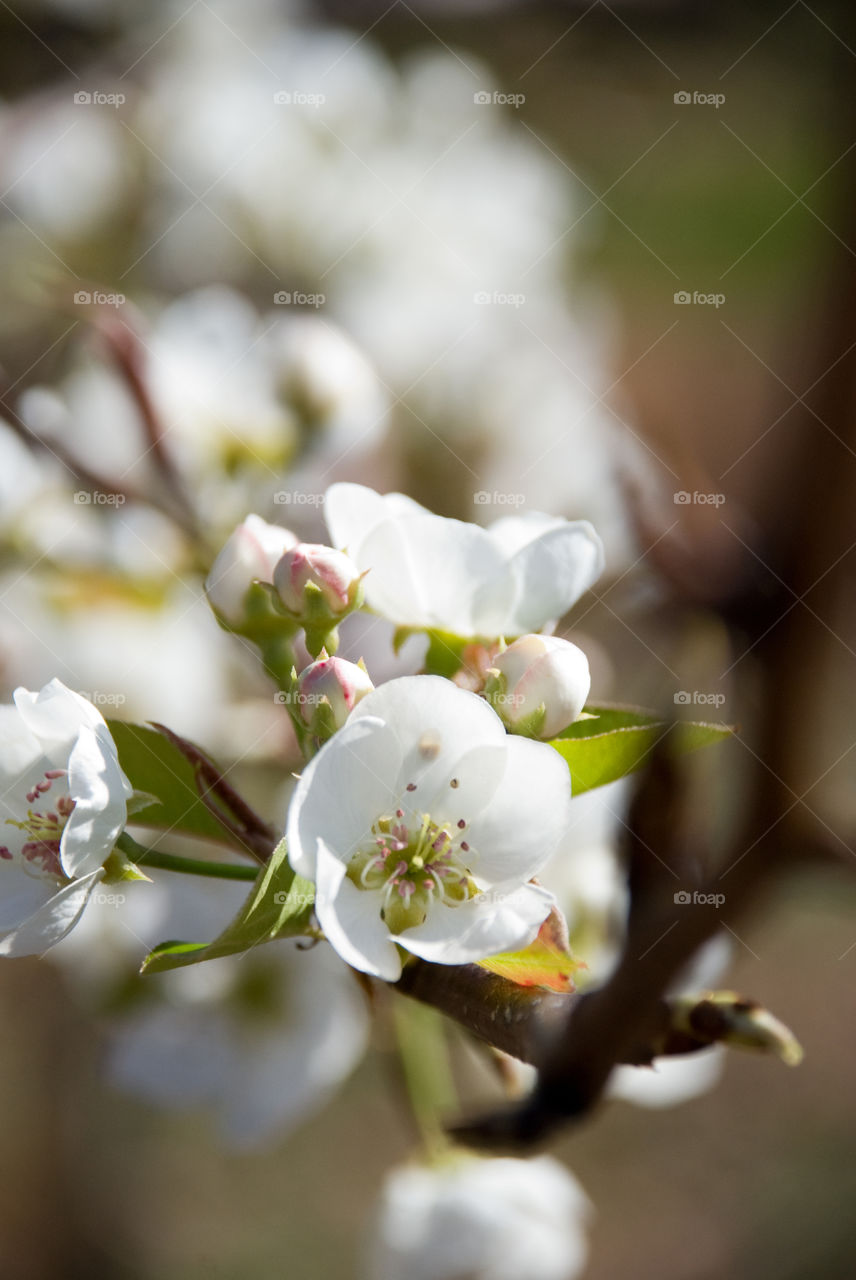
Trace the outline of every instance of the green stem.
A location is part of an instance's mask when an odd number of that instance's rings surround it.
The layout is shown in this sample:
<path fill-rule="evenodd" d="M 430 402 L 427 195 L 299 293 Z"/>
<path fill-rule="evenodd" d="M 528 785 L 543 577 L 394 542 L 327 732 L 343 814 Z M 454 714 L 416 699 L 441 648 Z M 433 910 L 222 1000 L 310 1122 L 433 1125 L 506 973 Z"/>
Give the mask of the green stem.
<path fill-rule="evenodd" d="M 296 659 L 293 644 L 294 636 L 293 632 L 287 631 L 253 637 L 261 652 L 264 668 L 280 692 L 286 694 L 290 692 L 293 682 L 292 673 L 296 664 Z"/>
<path fill-rule="evenodd" d="M 449 1146 L 445 1131 L 445 1122 L 456 1106 L 457 1095 L 449 1064 L 443 1019 L 435 1010 L 407 999 L 395 999 L 393 1006 L 393 1016 L 403 1077 L 413 1114 L 429 1158 L 441 1158 Z"/>
<path fill-rule="evenodd" d="M 231 880 L 253 881 L 257 879 L 260 868 L 236 864 L 209 861 L 169 853 L 145 847 L 139 844 L 126 832 L 118 838 L 117 847 L 127 854 L 136 865 L 149 867 L 187 874 Z"/>

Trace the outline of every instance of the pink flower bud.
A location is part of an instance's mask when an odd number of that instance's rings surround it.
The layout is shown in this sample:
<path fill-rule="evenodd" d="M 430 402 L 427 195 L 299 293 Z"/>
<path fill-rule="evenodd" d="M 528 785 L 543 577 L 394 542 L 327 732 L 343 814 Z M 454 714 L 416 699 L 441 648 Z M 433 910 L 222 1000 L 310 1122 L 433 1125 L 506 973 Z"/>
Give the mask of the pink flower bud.
<path fill-rule="evenodd" d="M 576 719 L 581 713 L 590 689 L 590 673 L 586 656 L 575 644 L 557 637 L 532 634 L 520 637 L 494 659 L 493 667 L 498 676 L 491 697 L 493 705 L 509 729 L 529 732 L 527 725 L 542 739 L 552 738 Z M 543 707 L 543 720 L 538 714 Z"/>
<path fill-rule="evenodd" d="M 298 620 L 313 620 L 321 611 L 329 618 L 341 617 L 357 605 L 362 595 L 360 570 L 347 555 L 327 546 L 303 543 L 299 543 L 284 554 L 276 566 L 274 573 L 274 584 L 287 610 Z"/>
<path fill-rule="evenodd" d="M 333 722 L 330 728 L 340 728 L 359 700 L 375 687 L 366 671 L 358 665 L 336 657 L 322 657 L 303 670 L 298 678 L 297 697 L 300 715 L 309 728 L 315 730 L 319 727 L 322 717 Z M 319 714 L 319 709 L 328 705 L 331 711 Z"/>
<path fill-rule="evenodd" d="M 272 582 L 274 569 L 284 552 L 297 545 L 298 538 L 287 529 L 268 523 L 256 515 L 250 514 L 232 533 L 215 560 L 205 584 L 206 593 L 213 607 L 228 621 L 237 624 L 243 620 L 245 596 L 253 581 Z"/>

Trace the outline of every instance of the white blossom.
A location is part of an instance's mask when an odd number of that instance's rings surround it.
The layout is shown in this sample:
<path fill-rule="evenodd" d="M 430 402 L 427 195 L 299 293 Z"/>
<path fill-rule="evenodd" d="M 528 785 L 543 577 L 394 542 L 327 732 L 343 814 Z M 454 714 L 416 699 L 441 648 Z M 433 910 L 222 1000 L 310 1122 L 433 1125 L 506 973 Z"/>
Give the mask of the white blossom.
<path fill-rule="evenodd" d="M 588 1253 L 586 1228 L 592 1206 L 574 1177 L 556 1160 L 546 1155 L 533 1159 L 462 1157 L 432 1167 L 406 1166 L 393 1170 L 383 1186 L 369 1266 L 369 1280 L 534 1280 L 571 1280 L 582 1273 Z"/>
<path fill-rule="evenodd" d="M 0 955 L 14 956 L 41 953 L 61 939 L 74 926 L 103 872 L 103 866 L 124 826 L 131 786 L 120 767 L 114 742 L 100 713 L 85 699 L 54 679 L 37 694 L 19 687 L 15 693 L 15 705 L 0 707 L 0 807 L 3 817 L 0 851 Z"/>
<path fill-rule="evenodd" d="M 552 907 L 552 895 L 528 882 L 547 861 L 568 825 L 571 781 L 564 760 L 548 746 L 508 734 L 487 702 L 437 676 L 410 676 L 391 681 L 363 697 L 345 724 L 322 748 L 303 772 L 290 805 L 287 829 L 290 862 L 301 875 L 316 881 L 316 909 L 320 924 L 335 949 L 352 966 L 390 981 L 397 979 L 402 965 L 395 944 L 428 960 L 456 965 L 529 944 Z"/>
<path fill-rule="evenodd" d="M 368 1018 L 363 999 L 351 975 L 326 946 L 301 951 L 292 940 L 283 940 L 259 954 L 214 960 L 147 979 L 157 987 L 157 997 L 113 1026 L 108 1068 L 119 1086 L 162 1107 L 206 1109 L 214 1118 L 226 1142 L 244 1149 L 280 1138 L 316 1114 L 360 1060 L 367 1044 Z"/>
<path fill-rule="evenodd" d="M 281 526 L 271 524 L 252 513 L 233 531 L 216 558 L 205 584 L 207 596 L 213 607 L 229 621 L 239 623 L 244 617 L 246 595 L 253 581 L 272 583 L 274 571 L 280 558 L 298 542 L 297 536 Z"/>
<path fill-rule="evenodd" d="M 598 577 L 604 565 L 601 541 L 588 521 L 571 522 L 539 513 L 504 517 L 487 528 L 437 516 L 401 493 L 382 495 L 358 484 L 333 484 L 326 494 L 325 514 L 332 542 L 347 552 L 365 574 L 365 597 L 369 607 L 403 627 L 441 630 L 463 637 L 513 637 L 538 630 L 563 615 Z"/>

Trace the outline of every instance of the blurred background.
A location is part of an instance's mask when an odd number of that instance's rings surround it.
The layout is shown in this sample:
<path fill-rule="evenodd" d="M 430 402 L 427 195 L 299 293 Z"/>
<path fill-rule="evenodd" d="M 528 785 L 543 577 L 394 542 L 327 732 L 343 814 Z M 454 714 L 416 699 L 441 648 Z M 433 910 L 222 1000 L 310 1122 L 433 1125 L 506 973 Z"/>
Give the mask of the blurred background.
<path fill-rule="evenodd" d="M 296 755 L 285 718 L 249 649 L 217 628 L 201 587 L 214 553 L 248 510 L 323 540 L 323 490 L 336 478 L 403 490 L 442 514 L 483 522 L 533 509 L 593 521 L 607 546 L 607 574 L 562 628 L 589 653 L 595 697 L 672 709 L 678 692 L 745 732 L 697 766 L 698 819 L 727 835 L 753 749 L 758 653 L 670 579 L 655 548 L 692 539 L 693 520 L 713 521 L 720 565 L 747 554 L 764 569 L 752 588 L 763 597 L 799 513 L 824 510 L 819 474 L 852 466 L 856 329 L 853 96 L 856 23 L 846 5 L 452 0 L 375 2 L 19 0 L 0 8 L 0 671 L 4 697 L 57 676 L 111 717 L 162 720 L 221 759 L 267 819 L 281 823 Z M 2 966 L 0 1272 L 24 1280 L 76 1275 L 126 1280 L 359 1275 L 380 1179 L 413 1149 L 384 1017 L 369 1031 L 362 996 L 317 966 L 330 1052 L 308 1070 L 296 1049 L 322 1033 L 296 995 L 288 955 L 183 984 L 152 977 L 143 996 L 132 976 L 147 948 L 166 937 L 211 937 L 237 904 L 225 887 L 192 894 L 159 883 L 148 898 L 135 886 L 122 914 L 106 903 L 49 959 Z M 720 1081 L 667 1109 L 615 1100 L 555 1148 L 595 1203 L 588 1277 L 844 1277 L 852 1274 L 854 980 L 856 886 L 839 872 L 791 876 L 733 933 L 725 985 L 756 997 L 792 1025 L 807 1053 L 800 1071 L 731 1053 Z M 834 833 L 854 829 L 852 530 L 842 526 L 828 550 L 835 597 L 792 603 L 817 619 L 816 674 L 805 719 L 799 792 Z M 624 793 L 586 810 L 568 848 L 582 870 L 569 893 L 580 938 L 608 931 L 623 901 L 615 863 Z M 354 618 L 342 648 L 380 679 L 417 666 L 418 653 L 393 657 L 389 629 Z M 457 1046 L 465 1095 L 492 1088 L 468 1048 Z"/>

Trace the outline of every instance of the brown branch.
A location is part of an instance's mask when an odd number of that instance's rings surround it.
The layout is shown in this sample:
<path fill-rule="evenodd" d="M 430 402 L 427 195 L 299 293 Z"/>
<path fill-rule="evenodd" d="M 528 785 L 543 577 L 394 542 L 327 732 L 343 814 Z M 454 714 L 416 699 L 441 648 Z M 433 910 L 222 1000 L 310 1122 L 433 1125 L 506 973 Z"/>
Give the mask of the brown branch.
<path fill-rule="evenodd" d="M 194 505 L 184 479 L 165 443 L 166 433 L 148 387 L 144 371 L 144 346 L 136 330 L 124 320 L 104 308 L 96 311 L 93 324 L 114 362 L 136 406 L 152 460 L 160 477 L 168 500 L 168 513 L 193 539 L 199 539 L 199 525 Z"/>
<path fill-rule="evenodd" d="M 127 487 L 96 473 L 77 458 L 59 441 L 46 441 L 28 426 L 10 403 L 7 391 L 0 395 L 0 413 L 17 437 L 35 454 L 50 454 L 69 475 L 72 479 L 90 491 L 119 497 L 132 502 L 146 502 L 144 496 Z"/>
<path fill-rule="evenodd" d="M 493 1048 L 531 1065 L 539 1065 L 574 1009 L 587 997 L 577 993 L 561 994 L 537 988 L 526 988 L 493 974 L 477 965 L 446 966 L 411 958 L 394 988 L 403 994 L 427 1004 L 450 1017 Z M 780 1044 L 793 1044 L 791 1035 L 755 1002 L 731 993 L 705 993 L 698 996 L 659 1000 L 648 1038 L 634 1043 L 629 1040 L 619 1061 L 634 1066 L 649 1065 L 655 1057 L 691 1053 L 721 1042 L 734 1040 L 742 1026 L 745 1045 L 750 1037 L 743 1023 L 747 1017 L 760 1017 L 779 1028 Z M 755 1047 L 763 1047 L 756 1037 Z"/>
<path fill-rule="evenodd" d="M 736 644 L 753 643 L 760 676 L 760 721 L 752 793 L 741 833 L 717 871 L 701 887 L 708 893 L 727 892 L 729 913 L 743 913 L 797 861 L 837 850 L 799 799 L 812 784 L 803 740 L 806 726 L 812 723 L 818 674 L 822 672 L 836 605 L 846 589 L 848 532 L 856 495 L 856 266 L 851 258 L 839 276 L 831 339 L 821 359 L 823 391 L 822 411 L 804 425 L 804 446 L 790 491 L 798 496 L 771 546 L 747 552 L 739 572 L 712 573 L 700 551 L 670 560 L 660 551 L 660 563 L 680 600 L 691 580 L 695 602 L 707 591 L 707 604 L 729 624 Z M 715 908 L 696 905 L 691 912 L 669 905 L 653 861 L 675 869 L 692 865 L 679 820 L 684 790 L 678 770 L 662 748 L 643 782 L 630 822 L 631 908 L 625 952 L 609 983 L 569 1006 L 560 1031 L 540 1062 L 539 1083 L 532 1097 L 513 1110 L 492 1115 L 457 1130 L 458 1136 L 482 1146 L 528 1145 L 549 1136 L 562 1121 L 585 1114 L 596 1104 L 614 1066 L 655 1035 L 665 990 L 720 924 Z M 729 579 L 733 588 L 723 594 L 722 583 Z M 811 592 L 811 608 L 802 603 Z"/>

